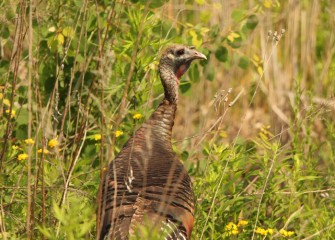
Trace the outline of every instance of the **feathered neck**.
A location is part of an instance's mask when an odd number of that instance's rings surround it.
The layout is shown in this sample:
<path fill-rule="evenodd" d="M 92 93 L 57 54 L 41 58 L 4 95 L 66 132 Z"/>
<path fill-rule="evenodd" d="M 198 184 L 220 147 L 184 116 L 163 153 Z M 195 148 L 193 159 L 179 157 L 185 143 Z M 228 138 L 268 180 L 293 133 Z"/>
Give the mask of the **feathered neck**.
<path fill-rule="evenodd" d="M 174 123 L 175 114 L 177 109 L 177 105 L 165 99 L 164 99 L 155 111 L 150 117 L 142 126 L 140 132 L 143 131 L 145 132 L 139 134 L 147 137 L 144 139 L 155 139 L 155 142 L 160 142 L 164 145 L 168 145 L 169 148 L 172 148 L 171 141 L 172 134 L 172 130 Z"/>
<path fill-rule="evenodd" d="M 169 63 L 161 62 L 159 66 L 159 71 L 160 77 L 164 90 L 165 98 L 163 99 L 167 101 L 171 104 L 177 104 L 178 99 L 178 95 L 179 79 L 176 75 L 174 67 L 169 65 Z"/>

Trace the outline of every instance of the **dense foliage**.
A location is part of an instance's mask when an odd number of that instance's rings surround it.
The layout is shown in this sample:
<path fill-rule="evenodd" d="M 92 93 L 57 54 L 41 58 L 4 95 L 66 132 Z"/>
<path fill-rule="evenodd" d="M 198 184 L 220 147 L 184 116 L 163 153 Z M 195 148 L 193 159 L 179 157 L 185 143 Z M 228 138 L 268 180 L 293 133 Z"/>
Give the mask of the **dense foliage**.
<path fill-rule="evenodd" d="M 335 156 L 335 83 L 334 74 L 335 64 L 334 5 L 331 0 L 317 1 L 286 1 L 266 0 L 250 1 L 174 0 L 90 1 L 86 0 L 36 1 L 3 0 L 0 4 L 0 190 L 0 239 L 96 239 L 96 198 L 101 177 L 107 169 L 107 165 L 135 130 L 150 115 L 162 98 L 163 92 L 157 72 L 159 53 L 166 45 L 174 43 L 193 45 L 208 57 L 208 61 L 194 63 L 181 81 L 179 106 L 174 131 L 174 147 L 192 177 L 197 201 L 193 239 L 331 239 L 335 234 L 334 184 Z M 154 239 L 157 233 L 146 229 L 147 239 Z"/>

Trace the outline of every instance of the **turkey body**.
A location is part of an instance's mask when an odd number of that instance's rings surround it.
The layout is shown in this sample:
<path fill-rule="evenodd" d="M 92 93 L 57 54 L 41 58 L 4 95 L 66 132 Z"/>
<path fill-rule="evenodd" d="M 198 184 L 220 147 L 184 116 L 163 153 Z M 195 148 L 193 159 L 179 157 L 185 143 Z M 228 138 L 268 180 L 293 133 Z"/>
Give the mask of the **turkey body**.
<path fill-rule="evenodd" d="M 175 72 L 179 71 L 178 67 L 170 70 L 170 65 L 161 60 L 160 67 L 160 73 L 165 92 L 165 98 L 148 120 L 143 124 L 127 142 L 116 158 L 110 163 L 108 172 L 102 186 L 102 197 L 101 201 L 102 209 L 100 219 L 101 223 L 100 230 L 100 239 L 108 240 L 112 239 L 119 240 L 125 240 L 134 235 L 139 227 L 149 223 L 151 228 L 160 231 L 162 238 L 170 240 L 189 239 L 192 231 L 194 219 L 194 196 L 191 181 L 186 170 L 172 149 L 171 137 L 177 105 L 176 93 L 178 84 Z M 179 45 L 172 47 L 173 52 L 186 47 Z"/>

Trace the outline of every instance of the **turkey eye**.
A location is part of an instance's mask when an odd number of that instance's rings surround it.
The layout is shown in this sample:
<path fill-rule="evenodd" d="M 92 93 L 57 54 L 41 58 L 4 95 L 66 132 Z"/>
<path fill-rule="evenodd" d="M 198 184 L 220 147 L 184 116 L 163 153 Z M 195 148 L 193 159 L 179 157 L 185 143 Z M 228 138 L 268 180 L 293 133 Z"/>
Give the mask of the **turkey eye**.
<path fill-rule="evenodd" d="M 177 55 L 180 56 L 184 54 L 184 49 L 180 49 L 177 51 Z"/>

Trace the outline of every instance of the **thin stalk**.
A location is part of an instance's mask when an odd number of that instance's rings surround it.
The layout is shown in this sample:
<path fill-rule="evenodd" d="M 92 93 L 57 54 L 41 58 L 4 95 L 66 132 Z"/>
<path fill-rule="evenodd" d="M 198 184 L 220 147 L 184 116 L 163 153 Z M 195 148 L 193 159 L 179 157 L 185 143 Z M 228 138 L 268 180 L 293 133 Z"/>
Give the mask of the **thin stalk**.
<path fill-rule="evenodd" d="M 28 139 L 30 139 L 32 135 L 32 121 L 33 123 L 32 114 L 32 82 L 33 60 L 33 53 L 32 49 L 33 43 L 33 35 L 32 16 L 33 6 L 32 1 L 29 1 L 29 19 L 28 42 L 29 40 L 28 49 L 29 53 L 28 72 Z M 33 234 L 31 230 L 32 224 L 32 212 L 31 212 L 33 208 L 32 203 L 32 192 L 31 185 L 32 177 L 31 166 L 32 162 L 31 160 L 32 148 L 32 144 L 28 144 L 28 150 L 27 173 L 27 218 L 26 223 L 27 239 L 32 239 Z"/>

